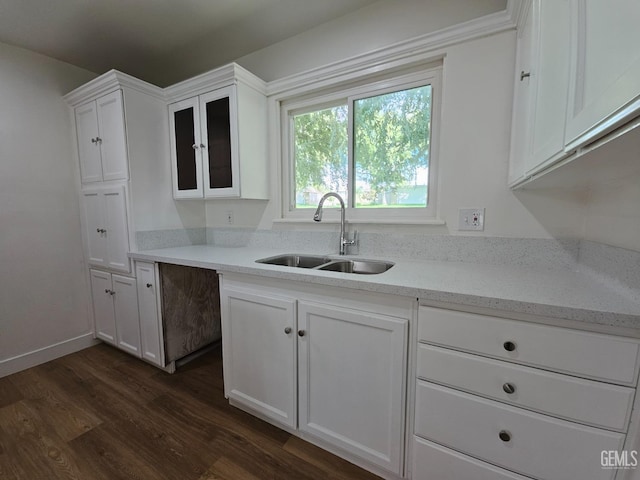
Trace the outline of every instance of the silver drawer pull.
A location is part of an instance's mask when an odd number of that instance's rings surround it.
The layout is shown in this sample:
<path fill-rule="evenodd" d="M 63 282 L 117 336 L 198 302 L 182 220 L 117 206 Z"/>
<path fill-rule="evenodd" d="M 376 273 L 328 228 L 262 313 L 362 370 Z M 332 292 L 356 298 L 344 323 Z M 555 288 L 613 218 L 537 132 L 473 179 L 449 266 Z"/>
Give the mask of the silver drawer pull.
<path fill-rule="evenodd" d="M 512 437 L 511 433 L 505 430 L 503 430 L 499 432 L 499 438 L 504 442 L 510 442 Z"/>
<path fill-rule="evenodd" d="M 306 331 L 304 330 L 300 330 L 299 329 L 298 334 L 300 337 L 304 337 L 306 333 Z"/>
<path fill-rule="evenodd" d="M 510 341 L 506 341 L 503 345 L 504 349 L 509 352 L 512 352 L 516 350 L 516 345 L 514 342 Z"/>
<path fill-rule="evenodd" d="M 284 333 L 288 335 L 289 334 L 291 333 L 292 329 L 291 327 L 287 327 L 284 329 Z"/>
<path fill-rule="evenodd" d="M 510 394 L 511 394 L 515 393 L 516 389 L 515 385 L 514 385 L 510 383 L 504 383 L 503 387 L 502 387 L 505 393 Z"/>

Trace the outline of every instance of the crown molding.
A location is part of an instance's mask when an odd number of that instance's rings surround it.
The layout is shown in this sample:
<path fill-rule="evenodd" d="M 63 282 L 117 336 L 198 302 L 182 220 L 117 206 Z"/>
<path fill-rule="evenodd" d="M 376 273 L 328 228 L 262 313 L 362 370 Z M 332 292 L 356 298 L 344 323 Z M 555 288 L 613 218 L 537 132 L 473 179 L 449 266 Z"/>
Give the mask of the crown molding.
<path fill-rule="evenodd" d="M 261 79 L 239 65 L 235 63 L 232 63 L 204 73 L 168 87 L 164 89 L 165 98 L 169 104 L 223 87 L 241 82 L 256 90 L 264 95 L 266 92 L 267 84 Z"/>
<path fill-rule="evenodd" d="M 520 30 L 526 22 L 528 16 L 530 11 L 532 0 L 509 0 L 508 2 L 506 11 L 509 13 L 514 23 L 517 30 Z"/>
<path fill-rule="evenodd" d="M 79 87 L 64 96 L 63 99 L 70 105 L 74 107 L 78 105 L 94 99 L 122 87 L 127 87 L 163 100 L 164 100 L 164 93 L 162 88 L 156 86 L 119 71 L 115 70 L 111 70 Z"/>
<path fill-rule="evenodd" d="M 436 60 L 446 55 L 445 48 L 471 40 L 513 29 L 516 27 L 517 18 L 522 8 L 522 0 L 508 0 L 506 9 L 501 11 L 391 45 L 386 47 L 276 80 L 267 83 L 267 95 L 276 97 L 287 96 L 299 92 L 324 87 L 369 73 L 375 73 L 390 69 Z"/>

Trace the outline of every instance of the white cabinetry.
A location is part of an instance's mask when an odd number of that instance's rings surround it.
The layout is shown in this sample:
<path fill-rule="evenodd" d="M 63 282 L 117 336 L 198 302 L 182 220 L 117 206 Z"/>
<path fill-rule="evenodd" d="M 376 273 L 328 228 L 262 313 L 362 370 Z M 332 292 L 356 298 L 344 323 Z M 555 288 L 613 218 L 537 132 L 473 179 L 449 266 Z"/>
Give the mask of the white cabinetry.
<path fill-rule="evenodd" d="M 509 183 L 513 184 L 535 173 L 564 156 L 564 130 L 568 90 L 570 47 L 570 7 L 569 0 L 560 0 L 552 2 L 533 0 L 529 5 L 526 15 L 526 20 L 518 33 L 517 55 L 511 149 L 510 156 Z"/>
<path fill-rule="evenodd" d="M 223 315 L 223 342 L 225 393 L 229 398 L 245 405 L 265 416 L 291 428 L 296 428 L 296 348 L 296 301 L 292 298 L 282 297 L 277 294 L 264 292 L 257 294 L 251 293 L 243 289 L 225 284 L 221 294 L 221 304 Z"/>
<path fill-rule="evenodd" d="M 626 172 L 634 172 L 633 147 L 623 146 L 622 151 L 604 152 L 599 156 L 607 159 L 604 167 L 593 152 L 606 144 L 615 144 L 618 137 L 629 133 L 640 124 L 640 50 L 636 47 L 640 42 L 640 31 L 637 27 L 637 20 L 640 16 L 640 3 L 635 0 L 617 0 L 610 2 L 595 0 L 524 0 L 525 13 L 518 28 L 518 37 L 510 159 L 508 183 L 514 189 L 545 176 L 547 181 L 537 182 L 543 187 L 586 186 L 624 176 Z"/>
<path fill-rule="evenodd" d="M 601 451 L 620 451 L 624 448 L 636 391 L 640 348 L 637 340 L 424 306 L 419 306 L 412 474 L 414 479 L 443 479 L 470 480 L 489 478 L 526 478 L 563 480 L 614 479 L 615 470 L 600 467 Z M 433 473 L 429 469 L 428 458 L 441 462 Z"/>
<path fill-rule="evenodd" d="M 127 205 L 125 187 L 121 185 L 110 187 L 98 187 L 84 189 L 81 193 L 85 246 L 88 261 L 91 265 L 98 266 L 124 272 L 130 272 L 130 261 L 128 257 L 129 247 L 129 236 L 127 218 Z"/>
<path fill-rule="evenodd" d="M 640 3 L 636 0 L 616 0 L 605 2 L 598 0 L 574 0 L 573 27 L 576 38 L 576 44 L 572 54 L 570 94 L 565 141 L 568 149 L 584 145 L 629 120 L 640 113 L 640 31 L 638 24 L 640 13 Z"/>
<path fill-rule="evenodd" d="M 267 199 L 267 132 L 266 99 L 263 82 L 233 63 L 232 65 L 205 74 L 209 81 L 199 77 L 168 88 L 167 97 L 181 99 L 169 105 L 169 115 L 173 195 L 175 199 L 196 198 L 240 198 Z M 201 86 L 209 85 L 208 91 Z"/>
<path fill-rule="evenodd" d="M 102 340 L 118 347 L 140 358 L 140 333 L 138 315 L 138 303 L 135 279 L 96 270 L 90 270 L 91 286 L 96 327 L 96 336 Z"/>
<path fill-rule="evenodd" d="M 299 301 L 298 324 L 299 347 L 298 359 L 299 429 L 356 454 L 383 468 L 398 473 L 402 472 L 403 410 L 403 394 L 408 320 L 342 308 L 338 306 Z"/>
<path fill-rule="evenodd" d="M 403 474 L 406 361 L 409 307 L 392 309 L 362 293 L 362 300 L 345 298 L 331 289 L 319 287 L 320 293 L 313 293 L 284 282 L 275 288 L 252 282 L 252 278 L 224 274 L 221 291 L 225 392 L 233 404 L 295 431 L 300 435 L 322 445 L 327 445 L 349 459 L 364 460 L 364 465 L 399 475 Z"/>
<path fill-rule="evenodd" d="M 76 130 L 82 183 L 87 183 L 114 180 L 124 180 L 128 178 L 127 148 L 122 93 L 120 89 L 75 108 Z"/>
<path fill-rule="evenodd" d="M 141 345 L 141 352 L 142 358 L 152 363 L 161 367 L 165 366 L 163 343 L 160 300 L 159 293 L 159 276 L 155 264 L 143 262 L 136 262 L 135 270 L 137 283 Z"/>

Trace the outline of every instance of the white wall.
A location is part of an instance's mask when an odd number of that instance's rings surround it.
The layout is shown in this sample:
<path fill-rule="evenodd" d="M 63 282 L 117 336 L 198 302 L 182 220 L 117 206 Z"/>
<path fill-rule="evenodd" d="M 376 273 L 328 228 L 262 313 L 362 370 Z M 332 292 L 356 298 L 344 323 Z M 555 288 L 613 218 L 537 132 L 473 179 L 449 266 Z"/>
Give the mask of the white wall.
<path fill-rule="evenodd" d="M 380 0 L 380 1 L 310 30 L 240 58 L 237 62 L 266 81 L 270 81 L 358 55 L 374 51 L 383 47 L 474 19 L 479 17 L 506 9 L 506 0 L 401 0 Z"/>
<path fill-rule="evenodd" d="M 26 50 L 0 43 L 0 376 L 9 369 L 7 359 L 75 338 L 89 332 L 89 298 L 82 253 L 79 206 L 76 184 L 76 167 L 73 162 L 70 113 L 61 96 L 94 77 L 92 73 Z"/>
<path fill-rule="evenodd" d="M 439 160 L 439 204 L 442 218 L 447 226 L 395 226 L 371 225 L 361 226 L 360 231 L 385 231 L 391 229 L 397 233 L 455 234 L 520 237 L 581 237 L 584 232 L 584 198 L 577 193 L 560 191 L 542 194 L 534 192 L 513 193 L 506 185 L 510 135 L 515 53 L 515 32 L 505 32 L 447 48 L 443 70 L 443 100 Z M 354 13 L 350 22 L 340 20 L 295 37 L 296 42 L 285 41 L 249 56 L 256 74 L 268 78 L 274 75 L 272 61 L 284 72 L 290 73 L 304 66 L 320 67 L 327 58 L 326 54 L 312 54 L 331 50 L 334 61 L 336 54 L 335 38 L 344 38 L 356 17 Z M 332 229 L 336 226 L 313 224 L 310 217 L 308 224 L 288 225 L 271 223 L 279 214 L 279 204 L 275 202 L 252 204 L 228 201 L 224 203 L 207 201 L 207 226 L 225 226 L 225 211 L 234 210 L 235 225 L 265 228 Z M 364 16 L 362 23 L 369 27 L 358 31 L 359 45 L 366 44 L 366 31 L 371 45 L 379 46 L 380 24 L 386 24 L 384 38 L 395 32 L 395 40 L 404 26 L 401 18 L 420 16 L 416 2 L 396 3 L 395 13 L 381 9 L 375 14 Z M 457 232 L 458 208 L 486 207 L 485 232 Z M 278 159 L 272 159 L 272 199 L 281 187 L 276 172 Z M 430 6 L 424 3 L 422 18 L 429 18 Z M 258 59 L 263 54 L 264 70 Z M 348 47 L 346 57 L 353 53 Z"/>
<path fill-rule="evenodd" d="M 637 175 L 604 183 L 592 188 L 589 194 L 586 213 L 585 239 L 627 249 L 640 251 L 640 176 Z M 638 159 L 639 151 L 628 153 Z"/>

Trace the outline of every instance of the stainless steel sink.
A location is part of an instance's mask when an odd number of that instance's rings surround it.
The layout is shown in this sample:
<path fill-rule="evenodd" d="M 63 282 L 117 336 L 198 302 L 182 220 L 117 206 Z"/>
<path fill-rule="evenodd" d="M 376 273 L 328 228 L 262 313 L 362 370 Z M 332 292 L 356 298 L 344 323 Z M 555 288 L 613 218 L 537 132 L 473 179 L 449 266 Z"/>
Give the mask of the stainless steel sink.
<path fill-rule="evenodd" d="M 389 262 L 366 260 L 336 260 L 320 266 L 316 269 L 321 270 L 358 274 L 379 274 L 385 272 L 393 267 L 393 263 Z"/>
<path fill-rule="evenodd" d="M 255 261 L 258 263 L 262 263 L 272 265 L 276 265 L 303 268 L 314 268 L 332 261 L 330 258 L 323 256 L 308 255 L 286 254 L 262 259 Z"/>
<path fill-rule="evenodd" d="M 334 259 L 324 256 L 291 254 L 286 254 L 257 260 L 256 262 L 265 264 L 292 267 L 312 269 L 357 274 L 380 274 L 390 269 L 395 263 L 382 261 L 369 260 Z"/>

